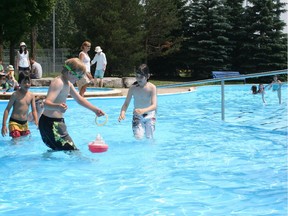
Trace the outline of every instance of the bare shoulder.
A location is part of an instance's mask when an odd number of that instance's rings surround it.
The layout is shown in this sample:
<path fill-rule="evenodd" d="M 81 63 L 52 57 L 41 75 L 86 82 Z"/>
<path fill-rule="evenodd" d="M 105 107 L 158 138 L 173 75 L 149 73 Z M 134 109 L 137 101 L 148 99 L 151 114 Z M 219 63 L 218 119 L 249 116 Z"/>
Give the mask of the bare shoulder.
<path fill-rule="evenodd" d="M 14 100 L 20 97 L 19 96 L 18 90 L 14 92 L 13 92 L 10 98 L 11 101 L 13 99 Z"/>
<path fill-rule="evenodd" d="M 51 82 L 51 85 L 62 85 L 63 83 L 63 82 L 60 77 L 61 76 L 59 76 L 55 77 Z"/>
<path fill-rule="evenodd" d="M 152 90 L 156 90 L 156 87 L 153 83 L 149 82 L 147 83 L 149 88 Z"/>
<path fill-rule="evenodd" d="M 27 92 L 27 93 L 29 97 L 34 98 L 34 93 L 30 91 Z"/>
<path fill-rule="evenodd" d="M 137 85 L 132 85 L 129 89 L 130 92 L 134 92 L 137 87 Z"/>

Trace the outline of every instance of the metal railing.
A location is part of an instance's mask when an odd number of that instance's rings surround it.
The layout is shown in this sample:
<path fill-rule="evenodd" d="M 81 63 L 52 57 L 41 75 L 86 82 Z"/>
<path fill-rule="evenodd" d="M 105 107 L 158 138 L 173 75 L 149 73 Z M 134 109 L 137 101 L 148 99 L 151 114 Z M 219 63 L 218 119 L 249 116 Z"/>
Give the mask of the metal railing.
<path fill-rule="evenodd" d="M 269 71 L 270 72 L 255 73 L 244 75 L 227 77 L 210 79 L 202 80 L 198 81 L 194 81 L 176 84 L 172 84 L 159 86 L 156 88 L 170 88 L 175 87 L 190 86 L 209 83 L 221 82 L 221 118 L 224 122 L 225 120 L 225 81 L 234 80 L 238 80 L 242 79 L 260 77 L 269 76 L 283 74 L 288 74 L 288 69 L 283 69 L 285 70 Z"/>

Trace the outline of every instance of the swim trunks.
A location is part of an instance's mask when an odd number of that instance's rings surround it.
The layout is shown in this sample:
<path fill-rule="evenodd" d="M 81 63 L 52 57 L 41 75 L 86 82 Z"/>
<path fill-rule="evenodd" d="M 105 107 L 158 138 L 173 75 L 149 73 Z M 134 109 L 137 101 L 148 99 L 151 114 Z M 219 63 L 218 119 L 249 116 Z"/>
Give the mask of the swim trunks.
<path fill-rule="evenodd" d="M 28 127 L 28 122 L 26 121 L 22 121 L 14 119 L 10 117 L 9 122 L 9 134 L 12 138 L 16 138 L 21 136 L 25 136 L 30 134 L 30 131 Z"/>
<path fill-rule="evenodd" d="M 144 134 L 145 134 L 147 139 L 153 138 L 153 133 L 155 130 L 156 116 L 155 111 L 151 111 L 142 115 L 136 114 L 133 115 L 132 126 L 133 132 L 135 137 L 139 139 L 143 138 Z"/>
<path fill-rule="evenodd" d="M 98 70 L 96 70 L 94 76 L 94 78 L 98 78 L 103 79 L 104 75 L 104 70 L 102 69 Z"/>
<path fill-rule="evenodd" d="M 46 116 L 42 114 L 39 120 L 39 128 L 42 139 L 45 144 L 51 149 L 60 151 L 61 150 L 78 150 L 75 145 L 73 141 L 69 135 L 67 131 L 67 128 L 63 118 L 51 118 Z"/>

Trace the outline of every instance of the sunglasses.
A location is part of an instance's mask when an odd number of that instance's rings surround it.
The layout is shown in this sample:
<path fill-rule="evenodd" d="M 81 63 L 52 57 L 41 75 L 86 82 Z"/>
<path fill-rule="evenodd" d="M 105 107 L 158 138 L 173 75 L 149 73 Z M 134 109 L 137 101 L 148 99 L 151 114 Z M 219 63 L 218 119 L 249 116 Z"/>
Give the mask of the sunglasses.
<path fill-rule="evenodd" d="M 80 75 L 73 71 L 69 66 L 65 64 L 64 67 L 70 72 L 72 72 L 70 73 L 79 79 L 80 79 L 84 76 L 82 74 Z"/>

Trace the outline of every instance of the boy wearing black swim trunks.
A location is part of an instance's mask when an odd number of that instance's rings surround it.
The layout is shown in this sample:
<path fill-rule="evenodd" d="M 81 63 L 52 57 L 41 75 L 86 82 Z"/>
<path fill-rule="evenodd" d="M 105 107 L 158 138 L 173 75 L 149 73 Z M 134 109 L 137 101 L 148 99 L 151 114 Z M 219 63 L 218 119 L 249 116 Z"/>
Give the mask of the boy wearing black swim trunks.
<path fill-rule="evenodd" d="M 76 102 L 95 113 L 98 117 L 106 114 L 98 108 L 94 106 L 77 92 L 73 84 L 80 79 L 81 79 L 86 71 L 86 67 L 80 59 L 76 58 L 71 58 L 66 61 L 62 71 L 61 75 L 55 78 L 51 83 L 49 87 L 48 93 L 44 103 L 44 110 L 39 120 L 39 128 L 43 142 L 50 148 L 54 150 L 78 150 L 68 133 L 64 119 L 64 113 L 67 111 L 68 107 L 66 104 L 68 94 L 77 101 Z"/>

